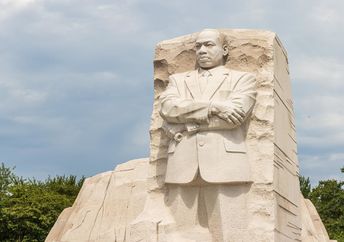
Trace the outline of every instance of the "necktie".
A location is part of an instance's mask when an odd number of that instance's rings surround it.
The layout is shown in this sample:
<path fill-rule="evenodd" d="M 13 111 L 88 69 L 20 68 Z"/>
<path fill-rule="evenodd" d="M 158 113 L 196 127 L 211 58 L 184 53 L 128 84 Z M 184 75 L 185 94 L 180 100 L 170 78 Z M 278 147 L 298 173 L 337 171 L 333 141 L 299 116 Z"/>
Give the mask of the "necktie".
<path fill-rule="evenodd" d="M 199 84 L 201 92 L 202 93 L 203 93 L 208 83 L 208 79 L 210 75 L 210 72 L 209 71 L 205 71 L 200 75 L 199 76 Z"/>

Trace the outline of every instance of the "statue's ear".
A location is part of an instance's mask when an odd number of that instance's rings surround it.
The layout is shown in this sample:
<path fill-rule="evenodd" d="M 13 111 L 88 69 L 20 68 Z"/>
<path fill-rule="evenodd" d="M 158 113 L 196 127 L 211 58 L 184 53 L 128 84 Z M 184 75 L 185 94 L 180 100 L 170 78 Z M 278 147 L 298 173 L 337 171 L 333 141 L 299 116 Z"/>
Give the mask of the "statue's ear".
<path fill-rule="evenodd" d="M 223 45 L 223 56 L 227 56 L 229 52 L 228 50 L 228 46 L 227 45 Z"/>

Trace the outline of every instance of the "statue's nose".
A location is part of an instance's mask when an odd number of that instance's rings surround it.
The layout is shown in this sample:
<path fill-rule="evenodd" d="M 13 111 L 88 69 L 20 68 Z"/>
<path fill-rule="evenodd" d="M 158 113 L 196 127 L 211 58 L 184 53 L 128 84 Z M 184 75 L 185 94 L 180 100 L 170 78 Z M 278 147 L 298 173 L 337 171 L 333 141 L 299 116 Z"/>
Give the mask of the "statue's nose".
<path fill-rule="evenodd" d="M 199 53 L 206 53 L 207 51 L 206 52 L 206 47 L 203 45 L 202 45 L 199 51 Z"/>

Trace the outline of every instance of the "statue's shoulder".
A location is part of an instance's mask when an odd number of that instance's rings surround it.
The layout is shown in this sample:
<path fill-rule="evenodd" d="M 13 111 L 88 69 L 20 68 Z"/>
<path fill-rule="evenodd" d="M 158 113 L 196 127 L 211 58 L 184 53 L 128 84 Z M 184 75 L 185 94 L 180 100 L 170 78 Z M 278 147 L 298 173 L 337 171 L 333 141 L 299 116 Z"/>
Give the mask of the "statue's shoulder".
<path fill-rule="evenodd" d="M 237 78 L 235 79 L 239 79 L 245 76 L 245 77 L 250 78 L 255 78 L 255 75 L 254 74 L 250 72 L 240 71 L 232 69 L 225 68 L 235 77 Z"/>

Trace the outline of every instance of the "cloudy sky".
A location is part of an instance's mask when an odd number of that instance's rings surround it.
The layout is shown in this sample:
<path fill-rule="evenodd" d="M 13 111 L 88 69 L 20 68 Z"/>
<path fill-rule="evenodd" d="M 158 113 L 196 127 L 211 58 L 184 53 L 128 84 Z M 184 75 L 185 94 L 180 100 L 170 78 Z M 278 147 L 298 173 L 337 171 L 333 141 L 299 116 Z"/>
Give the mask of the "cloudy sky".
<path fill-rule="evenodd" d="M 344 166 L 344 47 L 344 2 L 340 0 L 291 0 L 287 1 L 265 0 L 253 0 L 239 1 L 225 0 L 215 1 L 177 0 L 171 1 L 151 0 L 0 0 L 0 160 L 8 166 L 16 166 L 17 174 L 27 177 L 45 178 L 49 175 L 75 174 L 88 176 L 113 169 L 115 165 L 134 158 L 147 157 L 149 152 L 149 137 L 148 133 L 153 95 L 152 77 L 153 73 L 152 61 L 155 44 L 162 40 L 198 31 L 204 28 L 249 28 L 270 30 L 277 33 L 288 51 L 289 56 L 297 123 L 299 157 L 302 175 L 310 176 L 314 184 L 320 179 L 336 178 L 343 179 L 339 169 Z"/>

